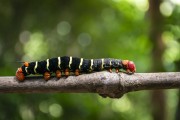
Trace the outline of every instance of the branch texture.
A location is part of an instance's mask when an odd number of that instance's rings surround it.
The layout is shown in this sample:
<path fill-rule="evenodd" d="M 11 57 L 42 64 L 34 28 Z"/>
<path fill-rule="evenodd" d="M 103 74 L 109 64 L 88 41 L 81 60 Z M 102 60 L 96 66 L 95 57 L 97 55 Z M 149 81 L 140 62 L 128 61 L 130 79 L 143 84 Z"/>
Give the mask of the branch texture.
<path fill-rule="evenodd" d="M 79 93 L 97 93 L 104 97 L 119 98 L 124 94 L 129 92 L 142 90 L 159 89 L 169 89 L 180 88 L 180 72 L 175 72 L 153 73 L 136 73 L 132 75 L 130 75 L 123 73 L 110 73 L 106 71 L 102 71 L 104 72 L 98 72 L 90 74 L 84 74 L 79 76 L 75 76 L 63 77 L 62 78 L 57 80 L 55 77 L 50 79 L 49 81 L 45 81 L 41 76 L 37 77 L 31 76 L 26 78 L 24 82 L 19 82 L 14 76 L 8 77 L 0 77 L 0 93 L 10 93 L 14 92 L 23 93 L 44 93 L 48 92 Z"/>

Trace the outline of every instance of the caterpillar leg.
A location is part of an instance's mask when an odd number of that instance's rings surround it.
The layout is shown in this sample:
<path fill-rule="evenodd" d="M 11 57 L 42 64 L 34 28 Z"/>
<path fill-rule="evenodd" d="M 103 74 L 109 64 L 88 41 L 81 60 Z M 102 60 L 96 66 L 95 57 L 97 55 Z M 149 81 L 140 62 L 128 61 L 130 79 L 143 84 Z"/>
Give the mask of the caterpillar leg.
<path fill-rule="evenodd" d="M 126 71 L 127 74 L 133 73 L 135 72 L 131 72 L 128 68 Z"/>
<path fill-rule="evenodd" d="M 58 78 L 58 80 L 61 76 L 61 71 L 59 70 L 57 70 L 55 74 L 56 74 L 56 78 Z"/>
<path fill-rule="evenodd" d="M 80 74 L 80 70 L 78 69 L 75 70 L 75 75 L 78 76 Z"/>
<path fill-rule="evenodd" d="M 118 67 L 116 70 L 116 73 L 120 72 L 119 71 Z"/>
<path fill-rule="evenodd" d="M 65 76 L 69 76 L 70 75 L 70 71 L 67 67 L 64 72 Z"/>
<path fill-rule="evenodd" d="M 112 73 L 112 69 L 110 67 L 108 71 L 111 73 Z"/>
<path fill-rule="evenodd" d="M 16 77 L 19 81 L 23 81 L 25 78 L 24 74 L 23 73 L 22 68 L 18 68 L 16 72 Z"/>
<path fill-rule="evenodd" d="M 44 74 L 44 78 L 45 80 L 49 80 L 51 76 L 50 72 L 45 72 Z"/>

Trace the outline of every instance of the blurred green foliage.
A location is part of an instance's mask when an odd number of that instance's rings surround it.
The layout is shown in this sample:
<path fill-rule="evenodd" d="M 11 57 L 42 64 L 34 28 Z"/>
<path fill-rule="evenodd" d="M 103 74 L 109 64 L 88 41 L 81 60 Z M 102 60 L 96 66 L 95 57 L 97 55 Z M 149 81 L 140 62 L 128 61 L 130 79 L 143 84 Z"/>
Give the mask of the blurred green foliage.
<path fill-rule="evenodd" d="M 100 0 L 96 1 L 90 0 L 44 0 L 37 1 L 33 0 L 29 1 L 17 0 L 5 0 L 0 2 L 0 56 L 1 60 L 0 67 L 0 75 L 14 75 L 17 67 L 22 65 L 15 61 L 31 61 L 45 59 L 53 57 L 68 55 L 87 58 L 117 58 L 133 60 L 136 64 L 137 68 L 137 72 L 149 72 L 152 64 L 151 57 L 153 43 L 149 39 L 149 34 L 150 22 L 148 18 L 148 9 L 149 5 L 147 0 L 105 0 Z M 118 119 L 125 120 L 152 120 L 150 100 L 148 92 L 141 91 L 125 95 L 120 99 L 113 100 L 108 98 L 104 99 L 97 95 L 91 94 L 61 94 L 57 93 L 47 94 L 0 94 L 0 119 L 17 120 L 21 119 L 25 120 L 64 119 L 72 119 L 76 120 L 83 119 L 90 119 L 114 120 Z M 165 20 L 162 37 L 166 47 L 163 59 L 163 61 L 166 71 L 176 71 L 174 62 L 180 60 L 180 23 L 179 19 L 180 9 L 180 2 L 177 0 L 167 0 L 162 2 L 160 8 Z M 177 99 L 177 94 L 176 90 L 169 90 L 167 95 L 168 113 L 168 118 L 173 120 Z"/>

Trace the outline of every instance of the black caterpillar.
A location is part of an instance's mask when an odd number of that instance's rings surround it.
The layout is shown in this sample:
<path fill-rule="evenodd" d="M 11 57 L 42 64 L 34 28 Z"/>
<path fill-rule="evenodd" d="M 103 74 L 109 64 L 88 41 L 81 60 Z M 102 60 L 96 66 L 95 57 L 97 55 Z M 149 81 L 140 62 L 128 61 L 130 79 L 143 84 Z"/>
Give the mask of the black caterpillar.
<path fill-rule="evenodd" d="M 29 62 L 24 62 L 24 64 L 22 67 L 18 68 L 16 72 L 16 76 L 19 81 L 23 81 L 25 78 L 25 76 L 32 74 L 43 74 L 45 80 L 49 80 L 51 76 L 51 73 L 55 73 L 57 78 L 60 78 L 63 71 L 65 76 L 69 76 L 70 74 L 70 72 L 72 72 L 76 75 L 78 75 L 81 73 L 87 73 L 95 71 L 109 70 L 108 71 L 112 72 L 112 69 L 115 69 L 117 73 L 120 70 L 124 70 L 128 73 L 134 73 L 136 70 L 135 64 L 131 61 L 127 60 L 123 60 L 110 58 L 94 59 L 86 59 L 74 57 L 70 56 L 71 57 L 65 56 L 64 56 L 62 57 L 53 58 L 41 61 Z"/>

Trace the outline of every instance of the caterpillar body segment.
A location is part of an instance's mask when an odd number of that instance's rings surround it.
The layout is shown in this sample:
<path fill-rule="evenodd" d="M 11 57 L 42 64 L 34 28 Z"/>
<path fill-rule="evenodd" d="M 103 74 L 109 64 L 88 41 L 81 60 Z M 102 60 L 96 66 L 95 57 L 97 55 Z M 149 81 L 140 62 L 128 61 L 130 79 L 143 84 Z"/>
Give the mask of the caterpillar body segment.
<path fill-rule="evenodd" d="M 107 70 L 112 73 L 112 69 L 115 69 L 116 73 L 117 72 L 122 69 L 123 70 L 127 72 L 125 73 L 134 73 L 136 70 L 135 64 L 131 61 L 127 60 L 116 59 L 110 58 L 92 59 L 88 59 L 80 58 L 70 56 L 64 56 L 62 57 L 53 58 L 41 61 L 29 62 L 24 62 L 24 65 L 17 69 L 16 74 L 16 76 L 19 81 L 23 81 L 25 78 L 25 76 L 32 74 L 41 74 L 43 75 L 45 80 L 49 80 L 51 76 L 52 73 L 55 73 L 56 77 L 59 78 L 63 75 L 62 74 L 63 72 L 65 76 L 69 76 L 72 71 L 77 77 L 80 73 L 86 73 L 98 71 Z"/>

